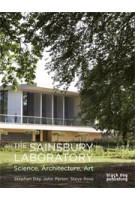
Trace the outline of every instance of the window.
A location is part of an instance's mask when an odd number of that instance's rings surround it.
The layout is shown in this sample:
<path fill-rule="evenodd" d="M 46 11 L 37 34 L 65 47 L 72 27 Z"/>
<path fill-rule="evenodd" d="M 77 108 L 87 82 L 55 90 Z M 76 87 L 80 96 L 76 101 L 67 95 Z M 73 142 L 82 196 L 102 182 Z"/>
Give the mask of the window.
<path fill-rule="evenodd" d="M 7 114 L 7 97 L 8 99 L 7 95 L 7 91 L 0 91 L 0 114 Z"/>
<path fill-rule="evenodd" d="M 34 94 L 32 93 L 24 92 L 23 95 L 23 115 L 26 116 L 33 116 L 34 112 Z"/>

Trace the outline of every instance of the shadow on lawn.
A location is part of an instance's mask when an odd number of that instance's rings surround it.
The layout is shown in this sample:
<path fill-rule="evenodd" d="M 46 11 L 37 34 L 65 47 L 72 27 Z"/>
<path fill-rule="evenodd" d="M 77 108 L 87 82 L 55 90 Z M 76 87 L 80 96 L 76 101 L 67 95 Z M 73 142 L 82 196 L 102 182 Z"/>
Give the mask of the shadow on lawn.
<path fill-rule="evenodd" d="M 1 181 L 0 183 L 2 188 L 76 188 L 74 187 L 81 188 L 134 188 L 135 186 L 135 163 L 119 163 L 115 164 L 109 163 L 102 163 L 102 165 L 98 163 L 94 163 L 90 164 L 84 163 L 86 164 L 68 164 L 69 167 L 79 166 L 81 169 L 81 171 L 42 171 L 40 170 L 35 172 L 27 171 L 26 172 L 22 171 L 15 172 L 13 167 L 15 166 L 6 164 L 1 165 Z M 111 174 L 120 176 L 120 174 L 125 174 L 129 177 L 127 181 L 122 180 L 116 181 L 106 181 L 107 175 L 105 174 Z M 88 171 L 83 170 L 85 166 L 90 167 L 92 164 L 94 171 Z M 67 164 L 61 164 L 63 165 L 57 164 L 58 165 L 55 164 L 56 167 L 60 166 L 61 167 L 67 166 Z M 41 168 L 42 166 L 37 164 L 36 167 Z M 24 166 L 28 166 L 28 165 L 24 164 L 22 165 Z M 34 166 L 36 165 L 29 165 L 30 166 Z M 48 166 L 53 166 L 51 165 L 45 165 Z"/>

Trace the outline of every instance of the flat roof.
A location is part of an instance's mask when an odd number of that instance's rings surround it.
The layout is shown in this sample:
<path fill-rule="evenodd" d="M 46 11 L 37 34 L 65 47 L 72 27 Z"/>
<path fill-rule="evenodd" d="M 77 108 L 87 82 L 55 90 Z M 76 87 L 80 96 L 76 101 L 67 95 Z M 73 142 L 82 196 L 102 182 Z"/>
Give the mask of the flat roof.
<path fill-rule="evenodd" d="M 79 94 L 78 92 L 72 91 L 64 90 L 49 88 L 38 86 L 37 85 L 36 83 L 32 85 L 24 84 L 19 85 L 18 90 L 28 91 L 33 92 L 40 92 L 44 93 L 45 92 L 49 93 L 53 94 L 51 93 L 58 94 L 65 94 L 78 96 Z M 8 90 L 12 90 L 12 86 L 8 86 L 7 89 Z M 0 86 L 0 90 L 3 90 L 3 88 L 4 87 Z"/>
<path fill-rule="evenodd" d="M 80 126 L 69 126 L 53 125 L 46 125 L 30 124 L 21 124 L 5 123 L 0 123 L 0 128 L 8 130 L 9 129 L 15 130 L 13 129 L 22 130 L 42 130 L 63 131 L 78 132 L 95 133 L 101 133 L 101 131 L 100 130 L 96 130 L 96 129 L 92 127 Z"/>

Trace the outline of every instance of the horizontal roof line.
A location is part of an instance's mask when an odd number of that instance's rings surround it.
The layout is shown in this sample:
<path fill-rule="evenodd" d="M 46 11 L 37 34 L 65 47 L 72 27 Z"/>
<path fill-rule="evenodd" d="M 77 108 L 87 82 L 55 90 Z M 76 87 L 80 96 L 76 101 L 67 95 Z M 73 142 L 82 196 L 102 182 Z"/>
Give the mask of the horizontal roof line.
<path fill-rule="evenodd" d="M 52 91 L 55 93 L 60 93 L 65 94 L 63 93 L 72 94 L 78 95 L 79 93 L 78 92 L 65 90 L 57 89 L 49 88 L 45 87 L 37 86 L 37 84 L 30 85 L 26 84 L 21 84 L 20 86 L 19 84 L 18 90 L 24 90 L 39 91 L 44 91 L 42 92 L 47 91 L 52 93 Z M 12 86 L 8 86 L 7 89 L 7 90 L 11 90 L 12 88 Z M 0 86 L 0 90 L 4 89 L 2 88 L 4 87 Z"/>
<path fill-rule="evenodd" d="M 82 126 L 84 127 L 78 126 L 69 126 L 53 125 L 46 125 L 30 124 L 19 124 L 5 123 L 7 124 L 3 123 L 0 123 L 0 128 L 7 129 L 13 129 L 28 130 L 26 129 L 31 130 L 29 129 L 34 130 L 46 130 L 65 131 L 80 132 L 95 133 L 101 133 L 101 131 L 99 130 L 94 129 L 96 128 L 90 127 L 86 127 Z"/>

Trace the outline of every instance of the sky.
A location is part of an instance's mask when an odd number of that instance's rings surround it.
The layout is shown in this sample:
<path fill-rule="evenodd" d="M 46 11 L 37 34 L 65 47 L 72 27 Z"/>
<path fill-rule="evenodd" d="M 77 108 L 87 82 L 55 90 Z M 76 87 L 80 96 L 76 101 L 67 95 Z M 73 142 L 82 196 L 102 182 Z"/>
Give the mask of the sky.
<path fill-rule="evenodd" d="M 52 74 L 48 75 L 48 73 L 45 69 L 45 62 L 42 60 L 40 60 L 37 65 L 36 75 L 36 79 L 33 81 L 38 84 L 36 85 L 39 86 L 47 88 L 53 88 L 53 81 L 51 77 L 54 75 Z M 73 82 L 69 88 L 68 90 L 70 91 L 77 92 L 77 88 L 73 85 L 75 85 L 75 82 Z M 0 76 L 0 86 L 1 84 L 1 80 L 2 76 Z M 61 87 L 60 89 L 62 89 Z"/>
<path fill-rule="evenodd" d="M 42 60 L 39 60 L 38 64 L 37 62 L 37 68 L 36 72 L 35 76 L 36 74 L 36 79 L 34 81 L 37 85 L 38 86 L 44 87 L 47 88 L 52 88 L 54 87 L 53 82 L 52 76 L 54 75 L 53 73 L 49 74 L 48 73 L 47 69 L 46 71 L 45 68 L 45 59 L 48 58 L 49 55 L 46 53 L 45 52 Z M 77 88 L 75 86 L 75 82 L 73 82 L 68 89 L 68 91 L 70 91 L 77 92 Z M 0 76 L 0 87 L 1 85 L 1 80 L 3 76 L 1 74 Z M 62 90 L 62 87 L 58 88 Z"/>
<path fill-rule="evenodd" d="M 72 1 L 72 0 L 65 1 L 55 0 L 51 0 L 47 1 L 41 0 L 35 1 L 31 4 L 26 0 L 21 1 L 15 0 L 5 0 L 1 2 L 1 8 L 0 8 L 2 12 L 9 12 L 13 11 L 24 12 L 43 12 L 47 11 L 52 12 L 56 11 L 59 12 L 81 12 L 79 11 L 88 12 L 92 11 L 97 12 L 107 12 L 105 11 L 112 12 L 116 11 L 118 12 L 123 11 L 128 12 L 126 11 L 134 12 L 133 0 L 130 1 L 130 4 L 128 0 L 121 1 L 115 0 L 109 0 L 111 1 L 105 0 L 95 0 L 91 2 L 89 1 L 91 0 L 83 0 L 82 2 L 77 0 Z M 51 75 L 48 75 L 44 68 L 45 68 L 45 64 L 42 60 L 38 62 L 38 64 L 36 73 L 36 77 L 35 81 L 39 86 L 51 88 L 53 87 L 52 82 Z M 72 83 L 69 89 L 71 91 L 77 91 L 77 88 L 74 87 L 75 83 Z M 1 80 L 1 75 L 0 78 Z"/>
<path fill-rule="evenodd" d="M 34 82 L 37 83 L 38 86 L 40 86 L 48 88 L 53 88 L 53 81 L 51 77 L 54 75 L 52 74 L 48 75 L 47 71 L 45 69 L 45 62 L 42 60 L 41 59 L 38 63 L 36 73 L 36 78 Z M 76 93 L 77 89 L 74 85 L 75 85 L 75 82 L 73 82 L 70 86 L 68 90 L 71 91 L 75 91 Z"/>

